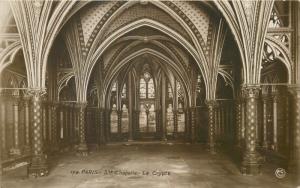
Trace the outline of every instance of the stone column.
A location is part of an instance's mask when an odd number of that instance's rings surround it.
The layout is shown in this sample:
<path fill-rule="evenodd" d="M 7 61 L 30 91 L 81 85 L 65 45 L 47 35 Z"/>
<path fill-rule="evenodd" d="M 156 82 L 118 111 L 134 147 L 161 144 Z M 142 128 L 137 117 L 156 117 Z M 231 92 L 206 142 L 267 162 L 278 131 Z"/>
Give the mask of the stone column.
<path fill-rule="evenodd" d="M 174 110 L 173 113 L 174 127 L 174 134 L 173 132 L 174 138 L 177 138 L 178 130 L 178 110 Z"/>
<path fill-rule="evenodd" d="M 64 112 L 64 108 L 63 104 L 60 104 L 59 109 L 59 148 L 62 149 L 64 148 L 65 132 L 65 126 L 64 117 L 65 119 L 64 115 L 65 116 Z"/>
<path fill-rule="evenodd" d="M 240 100 L 236 100 L 236 106 L 235 104 L 236 109 L 235 113 L 236 123 L 235 122 L 236 128 L 236 145 L 237 147 L 241 147 L 242 146 L 241 142 L 242 138 L 241 131 L 242 127 L 241 122 L 241 102 Z"/>
<path fill-rule="evenodd" d="M 73 104 L 70 104 L 69 107 L 69 138 L 70 148 L 73 148 L 74 140 L 74 123 L 73 108 Z"/>
<path fill-rule="evenodd" d="M 263 141 L 262 145 L 265 150 L 268 149 L 268 145 L 267 132 L 267 120 L 268 122 L 267 117 L 268 119 L 267 114 L 267 107 L 268 97 L 267 95 L 263 95 L 262 97 L 263 105 Z"/>
<path fill-rule="evenodd" d="M 117 116 L 118 120 L 117 118 L 118 132 L 118 139 L 121 140 L 122 140 L 122 112 L 123 111 L 119 110 L 117 112 Z"/>
<path fill-rule="evenodd" d="M 100 139 L 100 144 L 104 144 L 105 142 L 105 126 L 104 128 L 105 124 L 105 118 L 104 109 L 99 109 L 99 120 L 100 126 L 99 124 L 100 128 L 100 137 L 99 141 Z"/>
<path fill-rule="evenodd" d="M 29 92 L 32 96 L 33 108 L 33 123 L 32 130 L 33 128 L 32 135 L 32 158 L 31 163 L 28 170 L 28 175 L 33 177 L 44 176 L 48 174 L 47 157 L 44 153 L 43 137 L 42 136 L 43 132 L 42 131 L 42 110 L 41 103 L 42 95 L 46 92 L 39 90 L 33 90 Z"/>
<path fill-rule="evenodd" d="M 162 106 L 161 111 L 162 109 L 161 119 L 162 117 L 161 122 L 162 122 L 161 127 L 162 138 L 160 138 L 164 141 L 167 140 L 166 135 L 166 131 L 167 117 L 166 108 L 167 110 L 166 102 L 167 86 L 166 78 L 165 74 L 162 74 L 161 96 Z"/>
<path fill-rule="evenodd" d="M 25 135 L 24 133 L 25 137 L 25 141 L 24 152 L 27 154 L 29 154 L 31 149 L 30 146 L 30 109 L 29 107 L 30 97 L 26 96 L 25 98 L 24 96 L 24 102 L 25 118 L 25 131 L 24 129 Z"/>
<path fill-rule="evenodd" d="M 48 146 L 49 148 L 48 142 L 47 127 L 47 115 L 46 117 L 47 109 L 47 103 L 48 102 L 44 101 L 42 103 L 42 130 L 43 134 L 42 134 L 44 145 L 44 151 L 47 152 L 48 152 Z"/>
<path fill-rule="evenodd" d="M 19 100 L 19 96 L 14 96 L 13 107 L 13 125 L 14 145 L 12 149 L 11 150 L 11 154 L 14 155 L 21 155 L 20 145 L 19 130 Z"/>
<path fill-rule="evenodd" d="M 211 154 L 215 154 L 216 153 L 215 142 L 215 132 L 214 117 L 214 113 L 216 102 L 215 100 L 206 100 L 206 104 L 208 108 L 208 148 Z"/>
<path fill-rule="evenodd" d="M 53 138 L 52 133 L 52 117 L 51 119 L 52 115 L 52 103 L 49 102 L 47 106 L 47 110 L 48 114 L 47 117 L 48 115 L 48 120 L 47 124 L 48 122 L 47 131 L 48 138 L 48 142 L 51 146 L 52 140 L 52 136 Z M 51 150 L 52 149 L 50 145 L 49 150 Z"/>
<path fill-rule="evenodd" d="M 132 141 L 133 139 L 133 128 L 134 123 L 133 119 L 134 119 L 133 115 L 134 105 L 134 92 L 133 85 L 132 80 L 133 82 L 132 74 L 133 73 L 129 72 L 128 77 L 128 88 L 127 86 L 128 94 L 128 110 L 129 114 L 127 115 L 129 115 L 128 119 L 129 117 L 129 121 L 128 124 L 129 122 L 128 135 L 128 141 Z"/>
<path fill-rule="evenodd" d="M 84 102 L 76 104 L 78 105 L 79 114 L 79 144 L 77 152 L 79 154 L 77 155 L 86 156 L 88 155 L 88 150 L 86 140 L 86 125 L 85 118 L 87 103 Z"/>
<path fill-rule="evenodd" d="M 6 135 L 6 104 L 4 100 L 5 99 L 3 95 L 5 95 L 1 93 L 1 101 L 0 105 L 1 109 L 0 111 L 1 119 L 1 154 L 0 158 L 5 159 L 7 158 L 7 152 Z"/>
<path fill-rule="evenodd" d="M 278 133 L 277 116 L 277 111 L 278 95 L 275 93 L 272 94 L 273 104 L 273 142 L 272 149 L 275 151 L 279 150 L 278 149 Z"/>
<path fill-rule="evenodd" d="M 246 109 L 245 135 L 245 148 L 243 156 L 241 171 L 244 174 L 250 175 L 254 175 L 260 173 L 260 167 L 259 158 L 258 154 L 256 150 L 256 139 L 257 118 L 257 101 L 259 94 L 259 90 L 261 89 L 257 86 L 248 86 L 243 89 L 243 91 L 246 103 L 245 109 Z"/>
<path fill-rule="evenodd" d="M 190 139 L 190 130 L 191 130 L 190 128 L 191 126 L 189 109 L 188 108 L 184 110 L 185 116 L 185 138 L 189 143 Z"/>
<path fill-rule="evenodd" d="M 289 90 L 292 95 L 293 99 L 292 114 L 292 124 L 290 134 L 291 139 L 290 146 L 290 152 L 289 167 L 289 171 L 298 174 L 296 175 L 300 175 L 300 87 L 290 87 Z"/>

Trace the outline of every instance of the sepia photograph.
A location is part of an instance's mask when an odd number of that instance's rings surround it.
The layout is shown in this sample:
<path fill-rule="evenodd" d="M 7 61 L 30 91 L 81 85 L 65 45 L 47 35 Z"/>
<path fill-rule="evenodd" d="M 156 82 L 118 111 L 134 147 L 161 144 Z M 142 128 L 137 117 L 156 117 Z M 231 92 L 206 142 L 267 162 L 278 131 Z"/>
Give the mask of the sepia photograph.
<path fill-rule="evenodd" d="M 0 188 L 300 188 L 300 0 L 0 0 Z"/>

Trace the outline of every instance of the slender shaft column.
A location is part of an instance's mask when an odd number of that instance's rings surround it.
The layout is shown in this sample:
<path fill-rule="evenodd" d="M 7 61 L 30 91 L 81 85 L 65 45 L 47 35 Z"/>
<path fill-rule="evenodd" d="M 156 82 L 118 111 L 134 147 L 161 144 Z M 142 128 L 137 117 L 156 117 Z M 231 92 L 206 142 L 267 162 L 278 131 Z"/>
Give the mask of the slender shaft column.
<path fill-rule="evenodd" d="M 189 109 L 185 109 L 184 111 L 185 115 L 185 139 L 188 141 L 190 141 L 191 125 L 190 116 Z"/>
<path fill-rule="evenodd" d="M 65 135 L 64 116 L 64 108 L 62 104 L 61 104 L 59 108 L 59 148 L 62 149 L 64 144 Z"/>
<path fill-rule="evenodd" d="M 29 176 L 37 177 L 40 176 L 44 176 L 48 174 L 47 160 L 47 156 L 44 153 L 44 148 L 42 134 L 43 134 L 42 129 L 42 112 L 41 101 L 42 95 L 46 92 L 38 90 L 29 91 L 32 96 L 33 104 L 33 125 L 32 127 L 33 131 L 32 138 L 33 136 L 32 143 L 32 159 L 31 164 L 29 167 L 28 172 Z"/>
<path fill-rule="evenodd" d="M 272 146 L 274 151 L 277 151 L 278 149 L 278 132 L 277 117 L 277 106 L 278 96 L 277 94 L 273 94 L 273 146 Z"/>
<path fill-rule="evenodd" d="M 237 100 L 236 103 L 235 107 L 236 107 L 235 115 L 236 119 L 236 145 L 237 147 L 241 147 L 242 146 L 241 142 L 242 138 L 241 131 L 242 127 L 241 122 L 241 104 L 240 100 Z"/>
<path fill-rule="evenodd" d="M 263 141 L 262 145 L 265 150 L 268 148 L 267 132 L 267 106 L 268 97 L 265 94 L 263 97 L 262 95 L 263 107 Z"/>
<path fill-rule="evenodd" d="M 118 139 L 121 140 L 122 138 L 122 112 L 123 111 L 119 110 L 117 112 L 117 116 L 118 120 L 117 118 L 118 132 Z"/>
<path fill-rule="evenodd" d="M 73 104 L 70 104 L 69 111 L 69 130 L 70 128 L 69 135 L 69 140 L 71 141 L 69 141 L 71 148 L 73 148 L 74 140 L 74 118 L 73 111 L 74 107 L 73 109 Z"/>
<path fill-rule="evenodd" d="M 174 134 L 173 132 L 174 138 L 177 138 L 178 128 L 178 110 L 174 110 L 173 113 L 174 127 Z"/>
<path fill-rule="evenodd" d="M 7 138 L 6 133 L 6 104 L 4 100 L 4 96 L 2 95 L 5 95 L 1 93 L 1 101 L 0 105 L 1 111 L 0 109 L 1 117 L 1 156 L 0 156 L 2 159 L 6 159 L 7 158 L 7 154 L 9 153 L 7 153 L 6 136 Z"/>
<path fill-rule="evenodd" d="M 133 139 L 133 129 L 134 125 L 133 127 L 134 122 L 133 119 L 134 121 L 133 113 L 134 107 L 133 103 L 134 105 L 134 94 L 133 96 L 134 92 L 133 85 L 132 81 L 133 83 L 132 73 L 130 72 L 128 76 L 128 88 L 127 86 L 128 92 L 128 108 L 129 114 L 128 112 L 129 117 L 127 118 L 129 118 L 129 122 L 128 137 L 128 141 L 132 141 Z M 157 116 L 156 117 L 157 119 Z"/>
<path fill-rule="evenodd" d="M 105 126 L 104 128 L 105 124 L 104 111 L 104 109 L 99 109 L 99 120 L 100 126 L 99 124 L 100 128 L 100 137 L 99 141 L 100 139 L 100 144 L 104 144 L 105 142 Z"/>
<path fill-rule="evenodd" d="M 245 152 L 244 150 L 242 165 L 241 170 L 243 174 L 255 175 L 256 174 L 260 173 L 260 169 L 259 158 L 258 154 L 256 150 L 256 142 L 257 114 L 257 99 L 259 95 L 259 92 L 260 88 L 256 86 L 247 86 L 249 87 L 245 87 L 243 91 L 246 102 L 246 114 L 245 135 Z"/>
<path fill-rule="evenodd" d="M 14 145 L 12 149 L 11 150 L 11 154 L 14 155 L 21 155 L 20 145 L 19 132 L 19 97 L 17 96 L 14 97 L 13 108 L 13 121 L 14 127 L 13 125 L 14 139 Z"/>
<path fill-rule="evenodd" d="M 167 85 L 166 78 L 165 74 L 162 74 L 162 86 L 161 84 L 162 89 L 161 92 L 162 96 L 161 94 L 162 108 L 162 122 L 161 120 L 162 124 L 162 131 L 161 129 L 162 135 L 162 140 L 167 140 L 166 135 L 166 129 L 167 117 L 166 108 L 167 110 L 166 101 Z"/>
<path fill-rule="evenodd" d="M 86 127 L 85 116 L 87 103 L 78 103 L 79 117 L 79 136 L 80 140 L 78 148 L 78 155 L 85 156 L 89 155 L 88 154 L 88 150 L 86 140 Z"/>
<path fill-rule="evenodd" d="M 288 89 L 291 93 L 293 98 L 293 102 L 292 123 L 290 134 L 291 139 L 290 146 L 290 152 L 289 167 L 289 171 L 294 173 L 298 175 L 299 178 L 300 172 L 300 87 L 292 87 Z"/>
<path fill-rule="evenodd" d="M 24 96 L 24 102 L 25 118 L 25 135 L 24 133 L 25 137 L 25 141 L 24 152 L 27 154 L 29 154 L 31 149 L 30 146 L 30 109 L 29 107 L 30 97 L 26 96 L 25 98 Z"/>
<path fill-rule="evenodd" d="M 47 110 L 48 114 L 47 117 L 48 115 L 48 120 L 47 124 L 48 124 L 47 128 L 48 142 L 50 145 L 52 142 L 52 136 L 53 138 L 52 133 L 52 117 L 51 119 L 52 115 L 52 104 L 50 103 L 48 103 Z M 52 149 L 51 147 L 50 150 Z"/>
<path fill-rule="evenodd" d="M 208 148 L 211 154 L 215 154 L 216 153 L 215 142 L 215 132 L 214 117 L 214 113 L 216 102 L 215 100 L 206 100 L 206 104 L 208 109 Z"/>

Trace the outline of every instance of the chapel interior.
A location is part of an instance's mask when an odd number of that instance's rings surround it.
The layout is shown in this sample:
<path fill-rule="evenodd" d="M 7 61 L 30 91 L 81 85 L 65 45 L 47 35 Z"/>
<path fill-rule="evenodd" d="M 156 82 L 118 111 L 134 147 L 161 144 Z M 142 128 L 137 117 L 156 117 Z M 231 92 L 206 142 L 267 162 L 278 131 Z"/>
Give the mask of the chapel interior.
<path fill-rule="evenodd" d="M 80 187 L 219 187 L 226 185 L 230 187 L 296 187 L 300 185 L 300 1 L 294 1 L 154 1 L 53 1 L 32 0 L 28 1 L 0 1 L 0 136 L 1 140 L 0 187 L 74 187 L 74 181 Z M 112 175 L 73 175 L 74 170 L 82 173 L 82 169 L 94 170 L 101 169 L 151 171 L 152 177 Z M 168 171 L 170 175 L 159 178 L 152 170 Z"/>

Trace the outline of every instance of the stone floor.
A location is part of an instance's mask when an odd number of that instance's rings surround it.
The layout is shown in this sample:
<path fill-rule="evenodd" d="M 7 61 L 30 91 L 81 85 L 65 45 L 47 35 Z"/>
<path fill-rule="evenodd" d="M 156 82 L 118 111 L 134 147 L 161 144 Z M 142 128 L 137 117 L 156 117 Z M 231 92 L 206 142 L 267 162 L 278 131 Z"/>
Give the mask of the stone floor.
<path fill-rule="evenodd" d="M 247 176 L 241 175 L 236 164 L 231 161 L 226 155 L 220 152 L 213 156 L 208 153 L 202 145 L 159 143 L 153 144 L 133 144 L 112 144 L 102 147 L 100 151 L 92 151 L 88 157 L 77 157 L 74 152 L 63 154 L 51 158 L 51 164 L 52 168 L 49 176 L 41 178 L 27 178 L 21 175 L 23 171 L 20 169 L 12 174 L 8 174 L 3 177 L 2 188 L 32 188 L 87 188 L 165 188 L 212 188 L 216 187 L 229 188 L 238 188 L 247 187 L 255 188 L 259 187 L 264 188 L 282 188 L 289 187 L 296 188 L 297 186 L 293 184 L 289 175 L 282 179 L 276 178 L 274 172 L 277 167 L 265 163 L 262 174 L 255 176 Z"/>

